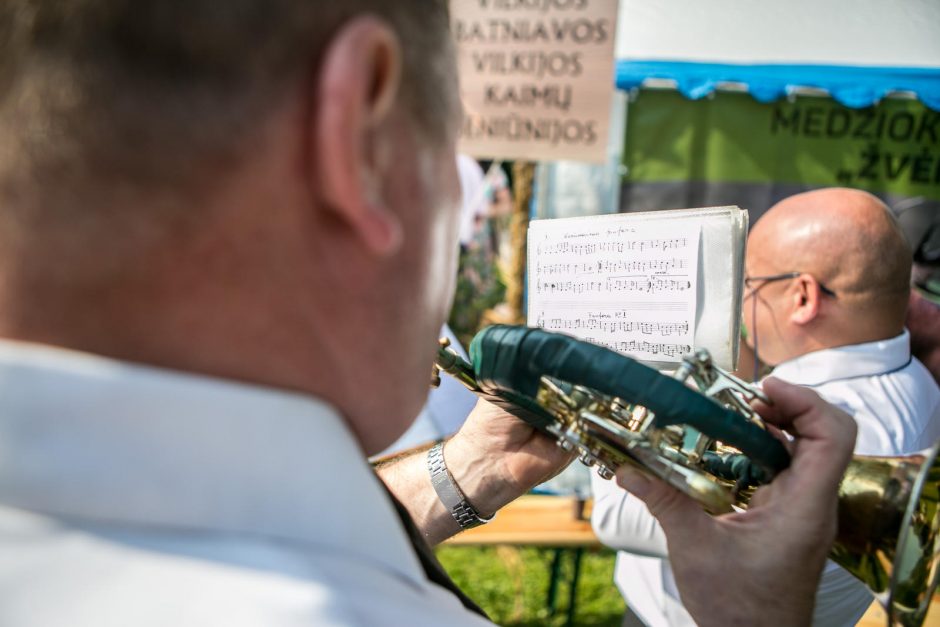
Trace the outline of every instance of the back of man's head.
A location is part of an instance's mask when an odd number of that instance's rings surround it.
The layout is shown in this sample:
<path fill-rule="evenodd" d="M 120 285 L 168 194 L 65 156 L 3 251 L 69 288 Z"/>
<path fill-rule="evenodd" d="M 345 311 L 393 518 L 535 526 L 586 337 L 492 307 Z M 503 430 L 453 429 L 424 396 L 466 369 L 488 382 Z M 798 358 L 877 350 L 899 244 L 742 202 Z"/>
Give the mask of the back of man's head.
<path fill-rule="evenodd" d="M 324 0 L 11 0 L 0 3 L 0 234 L 30 236 L 40 227 L 45 237 L 53 224 L 65 226 L 76 236 L 107 223 L 116 240 L 123 229 L 132 232 L 142 221 L 177 222 L 193 218 L 191 199 L 205 193 L 235 163 L 250 153 L 266 116 L 293 81 L 308 79 L 333 32 L 350 17 L 369 12 L 393 26 L 403 44 L 403 96 L 430 133 L 440 123 L 441 99 L 448 95 L 441 88 L 441 50 L 447 45 L 447 13 L 444 1 Z M 146 215 L 158 205 L 161 215 Z"/>
<path fill-rule="evenodd" d="M 770 209 L 755 226 L 748 243 L 748 261 L 756 260 L 766 273 L 798 271 L 812 276 L 824 288 L 819 291 L 819 309 L 796 331 L 812 335 L 813 342 L 818 348 L 887 338 L 901 333 L 908 298 L 911 267 L 910 250 L 891 211 L 875 196 L 859 190 L 831 188 L 812 191 L 786 198 Z M 799 299 L 791 299 L 790 304 L 799 306 Z"/>
<path fill-rule="evenodd" d="M 0 2 L 0 337 L 67 347 L 126 360 L 302 391 L 330 401 L 354 424 L 366 450 L 379 450 L 395 439 L 421 407 L 435 337 L 447 309 L 453 262 L 454 140 L 459 108 L 447 0 L 11 0 Z M 377 347 L 363 366 L 362 347 Z M 362 394 L 360 380 L 369 381 L 370 394 Z"/>

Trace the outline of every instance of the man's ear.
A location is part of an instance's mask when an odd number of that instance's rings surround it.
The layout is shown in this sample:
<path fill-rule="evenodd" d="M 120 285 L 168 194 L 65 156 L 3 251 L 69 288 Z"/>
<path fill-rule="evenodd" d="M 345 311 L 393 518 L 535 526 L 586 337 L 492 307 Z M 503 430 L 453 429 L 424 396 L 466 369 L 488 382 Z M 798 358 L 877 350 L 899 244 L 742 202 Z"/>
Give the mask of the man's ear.
<path fill-rule="evenodd" d="M 819 285 L 815 278 L 807 274 L 801 274 L 793 283 L 793 287 L 790 294 L 791 310 L 790 320 L 796 324 L 801 325 L 807 324 L 816 318 L 818 314 L 821 296 Z"/>
<path fill-rule="evenodd" d="M 402 227 L 398 216 L 388 208 L 382 196 L 383 168 L 383 151 L 377 136 L 392 114 L 401 83 L 402 53 L 397 35 L 388 25 L 376 18 L 365 16 L 347 22 L 333 38 L 324 53 L 314 85 L 313 104 L 306 114 L 312 117 L 306 138 L 312 158 L 307 164 L 316 170 L 307 173 L 313 182 L 313 191 L 323 208 L 333 212 L 352 229 L 368 249 L 381 257 L 394 253 L 402 243 Z"/>

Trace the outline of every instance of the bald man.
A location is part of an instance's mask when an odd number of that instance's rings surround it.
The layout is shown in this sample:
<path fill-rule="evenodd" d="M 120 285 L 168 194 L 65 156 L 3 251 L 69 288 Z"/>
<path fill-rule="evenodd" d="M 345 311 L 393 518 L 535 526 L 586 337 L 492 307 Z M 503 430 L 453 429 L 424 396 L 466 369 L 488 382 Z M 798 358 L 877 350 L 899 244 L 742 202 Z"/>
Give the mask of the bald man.
<path fill-rule="evenodd" d="M 940 435 L 940 390 L 923 364 L 911 356 L 909 333 L 904 328 L 911 268 L 911 252 L 891 212 L 879 199 L 867 193 L 849 189 L 823 189 L 792 196 L 772 207 L 752 229 L 747 245 L 744 314 L 748 345 L 777 378 L 811 388 L 853 416 L 858 426 L 856 454 L 902 455 L 928 448 Z M 681 603 L 668 561 L 665 538 L 658 524 L 640 501 L 611 482 L 594 478 L 593 526 L 603 542 L 620 550 L 615 579 L 640 623 L 656 627 L 695 624 Z M 817 596 L 814 624 L 828 626 L 854 625 L 873 601 L 864 585 L 832 562 L 828 563 Z"/>
<path fill-rule="evenodd" d="M 787 198 L 776 205 L 756 224 L 748 239 L 745 322 L 749 331 L 747 343 L 764 363 L 773 366 L 814 351 L 893 338 L 902 334 L 909 292 L 911 256 L 905 239 L 888 208 L 875 197 L 865 192 L 837 188 L 813 191 Z"/>

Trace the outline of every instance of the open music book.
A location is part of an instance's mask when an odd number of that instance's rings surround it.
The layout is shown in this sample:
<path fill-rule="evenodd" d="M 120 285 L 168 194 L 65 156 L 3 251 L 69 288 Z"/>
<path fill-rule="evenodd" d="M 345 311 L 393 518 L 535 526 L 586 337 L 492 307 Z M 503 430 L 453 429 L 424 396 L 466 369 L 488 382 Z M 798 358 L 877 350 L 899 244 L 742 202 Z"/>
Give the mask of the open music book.
<path fill-rule="evenodd" d="M 736 368 L 740 330 L 745 246 L 749 214 L 735 206 L 695 209 L 685 209 L 531 221 L 528 236 L 528 324 L 600 344 L 661 369 L 674 369 L 684 355 L 698 348 L 708 348 L 717 366 L 730 370 Z"/>

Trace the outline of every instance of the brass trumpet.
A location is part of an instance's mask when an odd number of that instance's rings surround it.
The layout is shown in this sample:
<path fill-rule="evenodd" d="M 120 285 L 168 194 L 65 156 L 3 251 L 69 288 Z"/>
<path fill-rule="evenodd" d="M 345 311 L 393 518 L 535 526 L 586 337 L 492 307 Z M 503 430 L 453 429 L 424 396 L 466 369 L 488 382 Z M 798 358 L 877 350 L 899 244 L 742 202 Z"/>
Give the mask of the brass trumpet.
<path fill-rule="evenodd" d="M 499 325 L 480 332 L 469 347 L 473 364 L 462 359 L 442 340 L 432 375 L 444 370 L 476 393 L 495 402 L 554 438 L 561 448 L 578 452 L 580 461 L 608 479 L 623 464 L 630 464 L 661 479 L 700 502 L 706 510 L 716 515 L 746 507 L 754 490 L 788 465 L 789 457 L 784 447 L 767 430 L 749 403 L 756 398 L 766 399 L 760 389 L 714 366 L 707 351 L 700 350 L 685 358 L 671 378 L 617 353 L 565 336 L 534 329 Z M 838 532 L 830 557 L 862 581 L 886 609 L 890 625 L 921 626 L 938 582 L 940 547 L 940 442 L 929 450 L 902 458 L 854 456 L 839 487 Z"/>

